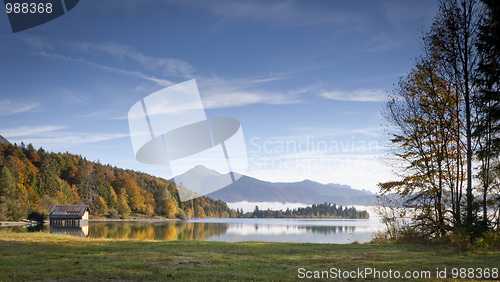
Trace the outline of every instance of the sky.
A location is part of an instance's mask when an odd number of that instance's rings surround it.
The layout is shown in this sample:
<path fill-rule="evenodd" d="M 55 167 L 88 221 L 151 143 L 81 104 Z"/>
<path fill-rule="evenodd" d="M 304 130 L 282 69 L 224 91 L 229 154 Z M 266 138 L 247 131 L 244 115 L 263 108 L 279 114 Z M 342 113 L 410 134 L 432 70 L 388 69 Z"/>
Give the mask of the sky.
<path fill-rule="evenodd" d="M 437 1 L 382 0 L 350 1 L 322 0 L 309 1 L 131 0 L 82 0 L 73 10 L 50 22 L 21 32 L 12 33 L 6 13 L 0 13 L 0 134 L 13 143 L 23 143 L 54 152 L 67 152 L 84 156 L 90 160 L 171 179 L 175 175 L 164 165 L 148 165 L 137 161 L 132 147 L 127 116 L 131 107 L 143 98 L 166 87 L 195 79 L 207 117 L 230 117 L 240 121 L 248 157 L 248 171 L 244 174 L 263 180 L 277 182 L 293 182 L 308 179 L 322 183 L 338 183 L 377 192 L 377 183 L 395 178 L 385 160 L 389 153 L 384 145 L 387 141 L 381 110 L 386 97 L 400 78 L 410 71 L 421 52 L 419 40 L 423 31 L 428 30 L 437 11 Z"/>

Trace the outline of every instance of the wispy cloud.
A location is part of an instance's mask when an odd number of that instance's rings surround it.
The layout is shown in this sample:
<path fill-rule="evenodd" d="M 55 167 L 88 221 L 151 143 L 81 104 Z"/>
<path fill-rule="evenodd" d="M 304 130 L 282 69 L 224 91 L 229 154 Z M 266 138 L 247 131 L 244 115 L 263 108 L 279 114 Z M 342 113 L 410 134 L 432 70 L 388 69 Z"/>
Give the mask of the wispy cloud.
<path fill-rule="evenodd" d="M 22 102 L 18 101 L 4 100 L 0 100 L 0 115 L 4 116 L 16 114 L 30 111 L 34 109 L 40 105 L 36 102 L 30 101 L 24 101 Z"/>
<path fill-rule="evenodd" d="M 63 42 L 63 44 L 72 48 L 88 54 L 98 52 L 105 53 L 121 60 L 130 59 L 139 63 L 146 68 L 154 70 L 161 69 L 164 75 L 173 76 L 191 77 L 191 74 L 195 72 L 194 68 L 188 62 L 175 58 L 160 58 L 154 57 L 144 54 L 125 44 L 117 42 L 100 42 L 96 43 L 92 42 Z"/>
<path fill-rule="evenodd" d="M 136 77 L 150 81 L 162 86 L 168 86 L 173 84 L 171 81 L 146 74 L 139 71 L 131 71 L 96 63 L 87 58 L 77 57 L 74 54 L 70 55 L 66 55 L 68 49 L 79 52 L 89 57 L 93 54 L 100 52 L 120 60 L 130 59 L 138 63 L 148 70 L 161 71 L 161 74 L 167 76 L 178 76 L 188 78 L 192 78 L 191 74 L 194 72 L 194 68 L 188 63 L 182 60 L 174 58 L 158 58 L 146 55 L 125 44 L 114 42 L 100 42 L 96 43 L 90 42 L 74 42 L 58 40 L 50 41 L 44 38 L 36 37 L 21 37 L 21 40 L 32 48 L 31 55 L 48 57 L 52 59 L 72 61 L 82 63 L 113 73 L 123 75 Z"/>
<path fill-rule="evenodd" d="M 87 133 L 65 132 L 53 132 L 50 134 L 46 134 L 45 136 L 37 137 L 31 137 L 21 138 L 17 140 L 15 139 L 8 139 L 12 142 L 18 143 L 23 142 L 27 144 L 36 144 L 36 146 L 41 146 L 48 149 L 55 148 L 60 148 L 67 147 L 80 144 L 101 142 L 115 139 L 129 137 L 129 134 L 111 133 Z"/>
<path fill-rule="evenodd" d="M 290 129 L 295 132 L 300 132 L 300 135 L 294 135 L 295 137 L 290 136 L 282 137 L 275 137 L 283 139 L 287 138 L 289 139 L 298 138 L 304 138 L 304 136 L 313 136 L 316 138 L 325 138 L 342 136 L 363 135 L 373 137 L 379 137 L 381 134 L 381 127 L 357 128 L 350 128 L 328 127 L 318 127 L 298 126 L 296 127 L 291 127 Z"/>
<path fill-rule="evenodd" d="M 288 104 L 297 103 L 301 101 L 296 98 L 287 96 L 280 93 L 274 93 L 255 91 L 257 92 L 236 92 L 214 93 L 207 96 L 203 99 L 203 103 L 206 108 L 219 108 L 241 106 L 260 103 L 271 104 Z"/>
<path fill-rule="evenodd" d="M 22 41 L 34 49 L 39 50 L 37 51 L 44 50 L 54 50 L 55 48 L 52 42 L 46 39 L 41 37 L 25 36 L 21 36 L 20 39 Z"/>
<path fill-rule="evenodd" d="M 232 1 L 218 0 L 212 1 L 196 0 L 192 1 L 170 0 L 170 3 L 187 6 L 197 9 L 202 9 L 220 18 L 224 21 L 243 21 L 264 22 L 273 24 L 282 27 L 312 26 L 317 25 L 328 25 L 337 27 L 337 30 L 344 30 L 339 27 L 346 29 L 356 28 L 365 23 L 365 17 L 362 12 L 342 10 L 338 5 L 335 9 L 322 9 L 304 5 L 299 1 Z"/>
<path fill-rule="evenodd" d="M 393 35 L 395 34 L 390 35 L 384 32 L 376 35 L 371 38 L 365 42 L 365 46 L 366 46 L 365 50 L 368 52 L 384 52 L 396 49 L 407 43 L 410 37 L 402 35 Z"/>
<path fill-rule="evenodd" d="M 56 148 L 67 147 L 73 145 L 85 143 L 93 143 L 111 140 L 120 138 L 129 137 L 129 134 L 117 133 L 95 133 L 83 132 L 61 131 L 69 128 L 67 126 L 51 125 L 44 126 L 27 126 L 5 129 L 0 129 L 0 134 L 8 139 L 13 143 L 19 143 L 23 142 L 27 144 L 29 143 L 46 148 Z"/>
<path fill-rule="evenodd" d="M 5 129 L 0 129 L 0 132 L 2 136 L 7 137 L 15 137 L 26 136 L 37 135 L 52 132 L 61 130 L 67 128 L 66 126 L 57 126 L 50 125 L 46 126 L 25 126 L 13 128 Z"/>
<path fill-rule="evenodd" d="M 200 92 L 204 107 L 208 109 L 213 108 L 219 108 L 243 106 L 253 104 L 293 104 L 301 102 L 300 95 L 311 91 L 320 86 L 313 86 L 297 89 L 281 91 L 274 91 L 264 90 L 261 84 L 273 81 L 273 78 L 254 78 L 224 79 L 217 77 L 211 78 L 202 78 L 197 81 L 200 88 Z M 279 78 L 284 80 L 284 77 Z"/>
<path fill-rule="evenodd" d="M 91 112 L 89 113 L 75 116 L 75 117 L 80 118 L 85 118 L 107 120 L 127 120 L 128 118 L 127 114 L 119 111 L 110 111 L 106 110 L 104 111 Z"/>
<path fill-rule="evenodd" d="M 82 63 L 113 73 L 122 75 L 131 76 L 147 80 L 155 83 L 162 86 L 169 86 L 174 83 L 170 81 L 165 79 L 158 78 L 153 76 L 149 76 L 141 72 L 135 71 L 129 71 L 117 68 L 115 68 L 103 65 L 80 58 L 75 58 L 54 53 L 50 53 L 43 51 L 37 55 L 48 57 L 54 59 L 64 60 Z"/>
<path fill-rule="evenodd" d="M 361 88 L 363 89 L 358 89 L 350 91 L 325 91 L 320 94 L 323 97 L 327 99 L 342 101 L 370 102 L 380 102 L 385 101 L 387 94 L 386 92 L 380 89 L 369 89 Z"/>

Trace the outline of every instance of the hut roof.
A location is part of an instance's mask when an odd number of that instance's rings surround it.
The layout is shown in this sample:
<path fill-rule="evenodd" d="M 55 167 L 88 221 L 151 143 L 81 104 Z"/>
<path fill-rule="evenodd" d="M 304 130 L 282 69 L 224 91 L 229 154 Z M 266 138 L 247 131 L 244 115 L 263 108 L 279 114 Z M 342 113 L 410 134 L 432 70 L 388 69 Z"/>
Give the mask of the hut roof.
<path fill-rule="evenodd" d="M 83 217 L 86 211 L 90 212 L 89 207 L 88 205 L 55 205 L 49 214 L 49 216 L 62 216 L 79 217 Z"/>

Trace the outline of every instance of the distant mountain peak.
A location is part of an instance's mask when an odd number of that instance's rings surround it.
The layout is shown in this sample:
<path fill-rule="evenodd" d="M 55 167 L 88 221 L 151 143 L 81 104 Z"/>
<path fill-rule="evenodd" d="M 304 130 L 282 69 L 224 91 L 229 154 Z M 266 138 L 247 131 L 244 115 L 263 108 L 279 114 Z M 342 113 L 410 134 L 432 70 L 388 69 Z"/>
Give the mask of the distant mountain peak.
<path fill-rule="evenodd" d="M 208 168 L 202 165 L 198 165 L 196 166 L 188 171 L 188 172 L 204 175 L 212 175 L 217 176 L 222 174 L 218 172 Z"/>
<path fill-rule="evenodd" d="M 301 181 L 301 183 L 308 183 L 321 184 L 321 183 L 308 179 L 304 179 L 306 180 Z"/>
<path fill-rule="evenodd" d="M 339 188 L 348 189 L 354 189 L 351 186 L 343 184 L 333 183 L 330 183 L 328 184 L 325 185 L 328 186 Z M 362 191 L 366 191 L 369 192 L 369 191 L 363 189 Z"/>
<path fill-rule="evenodd" d="M 0 134 L 0 143 L 11 144 L 9 141 L 2 136 Z"/>

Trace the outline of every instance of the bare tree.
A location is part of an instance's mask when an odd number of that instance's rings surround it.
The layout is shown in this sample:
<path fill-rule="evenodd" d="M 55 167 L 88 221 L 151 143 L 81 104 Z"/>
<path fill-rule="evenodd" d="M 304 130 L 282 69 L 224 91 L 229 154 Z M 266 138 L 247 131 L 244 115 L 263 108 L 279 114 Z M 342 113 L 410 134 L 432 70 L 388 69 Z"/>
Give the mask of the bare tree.
<path fill-rule="evenodd" d="M 450 82 L 457 96 L 463 99 L 463 104 L 458 104 L 459 114 L 464 113 L 465 129 L 465 135 L 460 132 L 457 138 L 465 143 L 467 171 L 466 200 L 466 215 L 465 222 L 469 229 L 471 229 L 474 221 L 474 209 L 473 205 L 474 199 L 472 182 L 473 176 L 472 164 L 474 148 L 472 131 L 474 121 L 476 114 L 471 102 L 477 93 L 477 90 L 474 85 L 474 79 L 476 74 L 478 59 L 477 50 L 478 30 L 479 24 L 484 14 L 484 6 L 478 0 L 439 0 L 439 12 L 429 34 L 426 39 L 432 54 L 436 57 L 435 61 L 441 65 L 439 69 L 442 70 L 441 76 Z"/>

